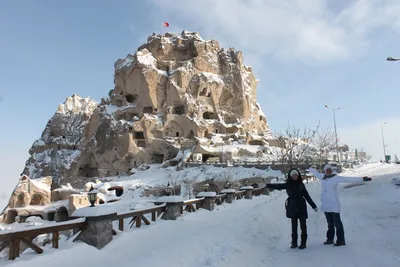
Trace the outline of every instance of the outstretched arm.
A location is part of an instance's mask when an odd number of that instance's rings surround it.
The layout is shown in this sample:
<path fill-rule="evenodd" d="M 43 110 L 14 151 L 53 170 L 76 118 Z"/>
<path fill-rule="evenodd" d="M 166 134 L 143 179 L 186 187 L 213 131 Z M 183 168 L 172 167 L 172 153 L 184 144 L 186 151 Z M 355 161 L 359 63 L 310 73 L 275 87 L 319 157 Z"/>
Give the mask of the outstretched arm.
<path fill-rule="evenodd" d="M 342 176 L 336 175 L 336 179 L 337 179 L 339 183 L 360 183 L 364 181 L 371 181 L 371 178 L 364 176 L 366 177 L 352 177 Z"/>
<path fill-rule="evenodd" d="M 272 184 L 268 183 L 267 185 L 266 183 L 266 187 L 270 189 L 282 190 L 287 189 L 287 183 Z"/>
<path fill-rule="evenodd" d="M 311 167 L 307 170 L 310 172 L 315 176 L 313 177 L 315 177 L 320 180 L 324 177 L 324 175 L 313 168 Z"/>
<path fill-rule="evenodd" d="M 305 186 L 303 188 L 303 193 L 304 197 L 309 204 L 313 209 L 316 209 L 317 207 L 316 205 L 310 196 Z"/>

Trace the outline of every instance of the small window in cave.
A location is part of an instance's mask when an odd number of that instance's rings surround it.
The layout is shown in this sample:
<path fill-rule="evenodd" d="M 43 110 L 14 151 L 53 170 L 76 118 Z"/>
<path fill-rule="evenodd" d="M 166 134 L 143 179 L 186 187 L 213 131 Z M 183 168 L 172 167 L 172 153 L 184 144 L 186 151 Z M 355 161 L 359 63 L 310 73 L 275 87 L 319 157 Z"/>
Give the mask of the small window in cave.
<path fill-rule="evenodd" d="M 215 133 L 218 133 L 218 129 L 215 129 Z"/>
<path fill-rule="evenodd" d="M 130 103 L 134 103 L 136 101 L 136 97 L 133 95 L 129 94 L 125 96 L 127 102 Z"/>
<path fill-rule="evenodd" d="M 203 119 L 218 119 L 218 117 L 215 113 L 209 112 L 204 112 L 203 115 Z"/>
<path fill-rule="evenodd" d="M 62 138 L 65 139 L 66 137 L 67 136 L 63 135 Z"/>
<path fill-rule="evenodd" d="M 176 137 L 179 137 L 179 132 L 176 132 Z"/>
<path fill-rule="evenodd" d="M 173 108 L 173 112 L 171 113 L 175 114 L 180 115 L 184 114 L 185 111 L 184 106 L 176 106 Z"/>
<path fill-rule="evenodd" d="M 58 146 L 58 150 L 62 149 L 61 148 L 59 144 Z"/>
<path fill-rule="evenodd" d="M 144 135 L 145 134 L 141 131 L 137 132 L 134 132 L 134 138 L 137 139 L 145 139 Z"/>

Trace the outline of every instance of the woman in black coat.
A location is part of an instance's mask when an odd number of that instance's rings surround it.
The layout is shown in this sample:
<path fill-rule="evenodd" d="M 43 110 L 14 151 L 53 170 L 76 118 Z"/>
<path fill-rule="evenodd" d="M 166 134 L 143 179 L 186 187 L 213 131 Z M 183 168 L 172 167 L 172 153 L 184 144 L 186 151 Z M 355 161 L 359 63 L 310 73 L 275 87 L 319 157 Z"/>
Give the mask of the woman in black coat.
<path fill-rule="evenodd" d="M 297 242 L 298 238 L 297 229 L 298 221 L 300 221 L 301 235 L 301 243 L 298 249 L 302 249 L 306 248 L 307 234 L 307 229 L 306 220 L 308 217 L 306 202 L 307 201 L 312 208 L 317 212 L 318 210 L 316 205 L 311 198 L 302 180 L 299 170 L 294 168 L 289 171 L 288 176 L 286 183 L 280 184 L 267 184 L 266 187 L 272 189 L 282 190 L 285 189 L 288 195 L 288 198 L 285 203 L 286 213 L 286 217 L 291 219 L 292 231 L 292 243 L 291 248 L 297 248 Z"/>

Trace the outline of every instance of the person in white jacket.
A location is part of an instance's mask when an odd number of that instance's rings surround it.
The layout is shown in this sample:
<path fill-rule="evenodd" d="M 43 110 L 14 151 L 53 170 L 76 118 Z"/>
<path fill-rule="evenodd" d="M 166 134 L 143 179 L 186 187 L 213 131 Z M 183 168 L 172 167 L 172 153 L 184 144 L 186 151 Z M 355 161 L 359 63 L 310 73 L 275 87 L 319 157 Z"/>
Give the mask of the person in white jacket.
<path fill-rule="evenodd" d="M 367 177 L 347 177 L 339 175 L 333 172 L 333 167 L 329 164 L 324 166 L 324 170 L 325 174 L 319 172 L 313 168 L 309 168 L 309 172 L 310 172 L 319 180 L 321 180 L 322 189 L 321 196 L 321 203 L 322 201 L 321 209 L 325 214 L 328 226 L 328 229 L 326 234 L 327 240 L 323 243 L 326 245 L 333 244 L 336 246 L 341 246 L 345 245 L 345 241 L 344 230 L 342 222 L 340 216 L 340 203 L 337 190 L 338 183 L 354 183 L 366 181 L 371 181 L 371 178 Z M 337 240 L 334 244 L 335 229 L 336 227 L 336 234 Z"/>

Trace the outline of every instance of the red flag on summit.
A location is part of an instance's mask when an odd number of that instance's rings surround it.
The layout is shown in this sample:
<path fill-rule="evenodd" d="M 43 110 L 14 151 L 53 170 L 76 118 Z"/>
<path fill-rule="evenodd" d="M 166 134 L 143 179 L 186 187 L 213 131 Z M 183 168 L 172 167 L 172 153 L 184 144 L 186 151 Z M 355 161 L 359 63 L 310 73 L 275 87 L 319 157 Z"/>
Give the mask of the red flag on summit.
<path fill-rule="evenodd" d="M 164 27 L 169 27 L 171 25 L 167 22 L 165 22 L 163 23 Z"/>

